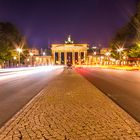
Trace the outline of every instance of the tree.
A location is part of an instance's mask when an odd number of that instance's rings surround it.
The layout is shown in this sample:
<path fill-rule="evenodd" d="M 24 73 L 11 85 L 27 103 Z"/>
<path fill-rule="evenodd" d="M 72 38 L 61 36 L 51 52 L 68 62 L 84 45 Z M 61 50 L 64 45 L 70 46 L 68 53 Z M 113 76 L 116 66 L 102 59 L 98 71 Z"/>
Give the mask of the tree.
<path fill-rule="evenodd" d="M 13 42 L 13 47 L 14 45 L 15 49 L 13 52 L 15 57 L 15 53 L 16 53 L 16 57 L 18 58 L 19 63 L 22 62 L 20 63 L 24 63 L 24 59 L 26 59 L 26 58 L 29 54 L 28 47 L 26 41 L 25 37 L 24 39 L 23 37 L 22 39 L 19 43 Z M 18 53 L 19 48 L 21 50 L 20 54 L 20 58 L 19 55 L 19 51 Z M 17 54 L 18 54 L 18 55 L 17 56 Z"/>
<path fill-rule="evenodd" d="M 21 35 L 16 27 L 12 24 L 8 22 L 0 22 L 0 60 L 3 61 L 7 61 L 11 59 L 12 57 L 12 50 L 14 50 L 14 46 L 13 46 L 12 42 L 19 42 L 21 39 Z"/>
<path fill-rule="evenodd" d="M 124 41 L 125 43 L 124 47 L 125 49 L 125 53 L 128 54 L 131 58 L 132 54 L 132 52 L 130 56 L 130 50 L 132 51 L 137 50 L 137 47 L 139 50 L 137 43 L 140 42 L 140 0 L 139 0 L 137 6 L 137 10 L 136 14 L 132 17 L 131 18 L 129 22 L 130 23 L 128 23 L 118 31 L 110 43 L 110 45 L 109 45 L 112 50 L 112 55 L 113 57 L 118 58 L 118 54 L 116 50 L 117 49 L 117 45 L 115 44 L 123 44 Z M 134 50 L 133 48 L 134 46 Z"/>
<path fill-rule="evenodd" d="M 13 56 L 17 56 L 17 54 L 15 46 L 14 47 L 13 43 L 17 44 L 21 44 L 19 43 L 22 42 L 23 37 L 21 33 L 19 31 L 16 26 L 11 23 L 7 22 L 0 22 L 0 62 L 8 62 L 13 59 Z M 24 47 L 27 45 L 22 46 Z"/>
<path fill-rule="evenodd" d="M 136 44 L 136 45 L 132 47 L 129 51 L 129 56 L 132 57 L 136 57 L 134 58 L 139 57 L 140 57 L 140 44 Z"/>

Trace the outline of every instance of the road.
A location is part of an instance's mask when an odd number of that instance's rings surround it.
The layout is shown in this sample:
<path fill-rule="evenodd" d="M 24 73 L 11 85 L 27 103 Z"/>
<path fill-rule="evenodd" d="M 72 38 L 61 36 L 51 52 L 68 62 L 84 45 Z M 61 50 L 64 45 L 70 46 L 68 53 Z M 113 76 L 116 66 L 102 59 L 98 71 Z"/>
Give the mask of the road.
<path fill-rule="evenodd" d="M 18 70 L 14 69 L 0 71 L 0 127 L 1 127 L 15 114 L 25 105 L 47 85 L 49 81 L 53 79 L 63 71 L 63 67 L 36 67 L 38 68 L 34 68 L 16 69 Z"/>
<path fill-rule="evenodd" d="M 114 70 L 109 69 L 91 68 L 77 68 L 76 71 L 80 73 L 82 75 L 94 85 L 109 97 L 127 112 L 135 119 L 139 122 L 140 122 L 140 71 L 132 71 Z"/>

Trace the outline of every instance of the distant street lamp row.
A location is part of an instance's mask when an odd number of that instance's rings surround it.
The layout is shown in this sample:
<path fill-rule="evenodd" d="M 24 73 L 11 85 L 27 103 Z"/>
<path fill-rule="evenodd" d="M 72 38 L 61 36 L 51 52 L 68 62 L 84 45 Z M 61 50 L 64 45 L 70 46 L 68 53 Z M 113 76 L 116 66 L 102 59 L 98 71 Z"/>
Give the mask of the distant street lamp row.
<path fill-rule="evenodd" d="M 23 49 L 18 47 L 16 50 L 18 54 L 18 64 L 20 67 L 20 58 L 21 60 L 20 56 L 21 58 L 21 53 L 23 53 Z M 31 52 L 30 51 L 29 55 L 31 58 L 29 59 L 28 57 L 27 61 L 29 62 L 31 59 L 31 66 L 32 64 L 32 59 L 33 55 L 35 55 Z M 15 60 L 17 60 L 17 57 L 15 56 L 12 58 Z M 45 54 L 47 53 L 43 52 L 43 56 L 47 55 Z"/>
<path fill-rule="evenodd" d="M 109 51 L 107 51 L 104 55 L 106 56 L 101 56 L 100 59 L 101 64 L 106 58 L 107 61 L 106 62 L 108 65 L 110 61 L 113 62 L 119 62 L 121 65 L 121 60 L 124 59 L 122 60 L 126 60 L 127 57 L 125 56 L 122 57 L 122 53 L 124 50 L 124 48 L 122 47 L 120 47 L 116 50 L 119 54 L 119 61 L 115 59 L 110 57 L 111 56 L 111 52 Z M 96 55 L 97 54 L 96 51 L 95 52 L 94 50 L 93 55 Z M 95 47 L 93 48 L 95 49 Z"/>

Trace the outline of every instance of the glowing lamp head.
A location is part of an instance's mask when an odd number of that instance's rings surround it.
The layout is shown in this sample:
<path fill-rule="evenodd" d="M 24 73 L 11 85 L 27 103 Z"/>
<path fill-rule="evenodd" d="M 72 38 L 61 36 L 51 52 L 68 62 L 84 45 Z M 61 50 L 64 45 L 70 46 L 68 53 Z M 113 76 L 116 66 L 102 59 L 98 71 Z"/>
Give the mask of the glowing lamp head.
<path fill-rule="evenodd" d="M 110 56 L 111 53 L 110 52 L 106 52 L 105 56 L 106 54 L 106 56 Z"/>
<path fill-rule="evenodd" d="M 15 61 L 17 59 L 15 55 L 13 58 Z"/>
<path fill-rule="evenodd" d="M 116 50 L 118 51 L 116 52 L 121 52 L 125 49 L 122 48 L 120 48 Z"/>
<path fill-rule="evenodd" d="M 30 52 L 30 56 L 33 56 L 33 53 Z"/>
<path fill-rule="evenodd" d="M 39 60 L 38 56 L 37 58 L 36 56 L 36 60 Z"/>
<path fill-rule="evenodd" d="M 123 59 L 126 59 L 126 56 L 123 56 Z"/>
<path fill-rule="evenodd" d="M 47 53 L 43 52 L 43 56 L 47 55 L 45 54 Z"/>
<path fill-rule="evenodd" d="M 98 53 L 94 52 L 94 56 L 95 55 Z"/>
<path fill-rule="evenodd" d="M 21 53 L 22 51 L 22 49 L 20 48 L 15 49 L 17 50 L 17 52 Z"/>

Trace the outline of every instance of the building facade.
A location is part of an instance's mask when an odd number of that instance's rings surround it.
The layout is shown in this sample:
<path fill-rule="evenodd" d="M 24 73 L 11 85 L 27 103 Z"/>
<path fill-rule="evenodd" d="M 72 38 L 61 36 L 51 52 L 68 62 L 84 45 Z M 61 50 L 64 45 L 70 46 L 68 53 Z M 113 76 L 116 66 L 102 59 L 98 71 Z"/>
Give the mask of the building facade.
<path fill-rule="evenodd" d="M 84 44 L 74 43 L 75 42 L 71 40 L 71 36 L 68 36 L 68 39 L 62 44 L 52 44 L 51 47 L 51 55 L 47 55 L 42 49 L 42 53 L 38 55 L 38 51 L 35 50 L 37 49 L 32 50 L 33 56 L 31 56 L 29 57 L 27 62 L 32 65 L 36 66 L 45 65 L 66 65 L 69 63 L 71 63 L 73 65 L 97 65 L 101 64 L 102 65 L 111 64 L 115 64 L 115 60 L 110 57 L 110 52 L 111 50 L 107 48 L 97 49 L 97 47 L 95 47 L 91 49 L 89 49 L 89 45 L 88 44 Z M 91 50 L 90 52 L 88 51 Z"/>
<path fill-rule="evenodd" d="M 50 65 L 53 64 L 52 59 L 52 57 L 50 56 L 33 56 L 33 65 L 36 66 L 46 65 Z"/>
<path fill-rule="evenodd" d="M 66 40 L 64 44 L 53 44 L 51 45 L 52 55 L 53 64 L 61 64 L 59 65 L 63 64 L 65 65 L 69 62 L 73 65 L 84 64 L 86 63 L 87 53 L 88 48 L 88 44 L 79 44 L 73 43 L 75 42 L 71 40 L 71 36 L 69 36 L 67 40 Z"/>
<path fill-rule="evenodd" d="M 29 49 L 29 54 L 33 54 L 34 56 L 38 56 L 40 54 L 38 49 L 34 48 L 30 48 L 32 49 Z"/>
<path fill-rule="evenodd" d="M 73 65 L 101 65 L 116 64 L 117 62 L 115 59 L 111 58 L 110 53 L 111 50 L 107 48 L 105 48 L 99 49 L 101 50 L 97 52 L 97 48 L 92 48 L 92 50 L 93 51 L 89 52 L 89 45 L 87 44 L 83 44 L 73 43 L 75 42 L 71 40 L 71 36 L 69 36 L 65 43 L 61 44 L 52 44 L 51 47 L 51 54 L 47 55 L 46 53 L 38 54 L 36 50 L 31 52 L 34 55 L 29 56 L 28 60 L 27 58 L 27 63 L 31 65 L 37 66 L 44 65 L 66 65 L 69 63 L 71 63 Z"/>

